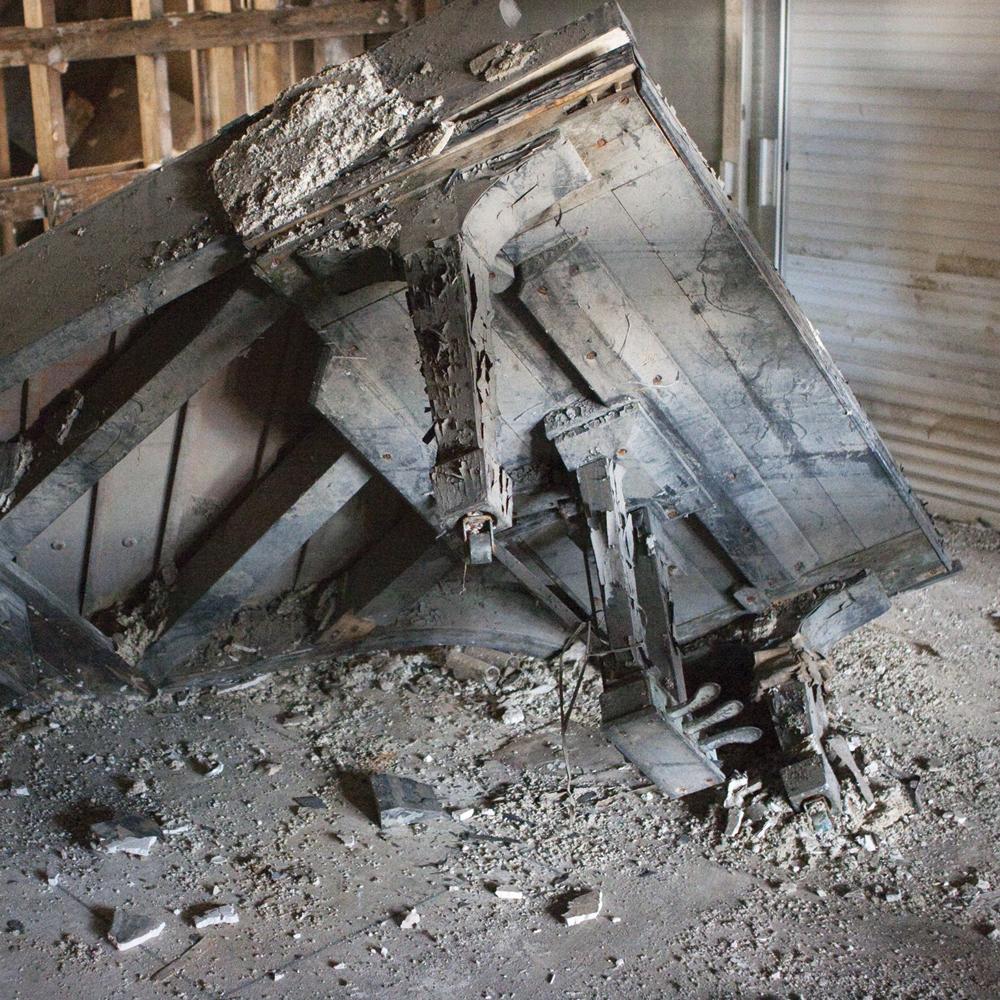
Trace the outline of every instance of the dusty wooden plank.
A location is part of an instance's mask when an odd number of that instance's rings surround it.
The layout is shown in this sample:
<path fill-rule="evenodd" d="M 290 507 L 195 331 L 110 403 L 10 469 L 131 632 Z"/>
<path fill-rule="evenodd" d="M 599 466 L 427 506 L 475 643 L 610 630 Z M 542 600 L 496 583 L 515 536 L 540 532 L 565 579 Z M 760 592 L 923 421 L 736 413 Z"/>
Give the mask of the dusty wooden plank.
<path fill-rule="evenodd" d="M 245 349 L 288 311 L 287 304 L 272 294 L 264 284 L 245 274 L 233 278 L 225 277 L 211 289 L 199 294 L 194 302 L 184 299 L 167 308 L 148 332 L 138 337 L 92 385 L 83 387 L 83 407 L 63 443 L 41 442 L 35 459 L 19 485 L 12 508 L 0 521 L 0 544 L 17 553 L 171 415 L 215 373 Z"/>
<path fill-rule="evenodd" d="M 174 413 L 103 476 L 94 496 L 90 528 L 91 532 L 81 613 L 89 616 L 124 599 L 145 581 L 154 577 L 166 496 L 168 492 L 178 416 Z"/>
<path fill-rule="evenodd" d="M 57 179 L 67 176 L 69 148 L 67 143 L 60 73 L 48 64 L 31 64 L 29 68 L 29 75 L 37 161 L 41 176 L 46 179 Z M 55 24 L 55 0 L 23 0 L 25 31 L 51 29 Z M 64 60 L 58 58 L 57 64 Z"/>
<path fill-rule="evenodd" d="M 209 11 L 183 13 L 137 21 L 130 18 L 107 18 L 57 24 L 36 18 L 24 27 L 0 27 L 0 67 L 31 65 L 52 66 L 75 61 L 162 54 L 168 52 L 269 42 L 283 42 L 320 37 L 342 37 L 402 29 L 405 23 L 394 3 L 361 1 L 357 2 L 330 2 L 314 6 L 245 10 L 223 13 Z M 37 5 L 45 0 L 26 0 L 26 4 Z"/>
<path fill-rule="evenodd" d="M 162 54 L 152 55 L 136 55 L 136 65 L 143 160 L 146 165 L 155 164 L 171 156 L 173 150 L 167 60 Z M 132 15 L 135 22 L 164 16 L 164 0 L 131 0 Z"/>
<path fill-rule="evenodd" d="M 4 71 L 0 68 L 0 181 L 11 177 L 11 171 L 10 148 L 7 121 L 6 94 L 5 88 Z M 0 254 L 10 254 L 16 247 L 16 232 L 13 218 L 6 217 L 0 206 Z"/>
<path fill-rule="evenodd" d="M 84 580 L 91 496 L 85 493 L 17 554 L 19 565 L 41 584 L 47 587 L 69 606 L 79 611 L 80 592 Z M 73 406 L 67 391 L 82 380 L 92 376 L 107 359 L 111 339 L 101 339 L 70 358 L 51 366 L 28 381 L 23 394 L 25 425 L 49 436 L 59 427 Z"/>
<path fill-rule="evenodd" d="M 255 110 L 270 104 L 289 83 L 288 63 L 289 53 L 287 45 L 281 45 L 274 42 L 262 42 L 257 44 L 252 52 Z M 279 0 L 253 0 L 253 7 L 258 10 L 271 11 L 279 9 Z"/>
<path fill-rule="evenodd" d="M 146 687 L 135 673 L 113 650 L 111 640 L 65 605 L 59 598 L 36 581 L 6 555 L 0 554 L 0 586 L 20 598 L 43 623 L 42 627 L 34 626 L 34 645 L 36 650 L 61 678 L 72 685 L 98 689 L 125 684 L 142 689 Z"/>
<path fill-rule="evenodd" d="M 371 473 L 354 455 L 343 453 L 339 437 L 323 427 L 299 442 L 258 485 L 181 569 L 177 583 L 171 592 L 167 631 L 148 649 L 140 667 L 155 684 L 165 679 L 170 671 L 205 642 L 214 629 L 228 621 L 280 565 L 362 488 Z"/>
<path fill-rule="evenodd" d="M 41 678 L 34 652 L 29 611 L 24 599 L 4 586 L 0 586 L 0 684 L 9 688 L 21 697 L 29 697 Z"/>
<path fill-rule="evenodd" d="M 198 47 L 206 49 L 207 87 L 209 102 L 211 131 L 216 131 L 244 110 L 238 91 L 234 49 L 226 46 L 207 46 L 203 44 Z M 232 0 L 201 0 L 207 11 L 223 16 L 232 12 Z"/>
<path fill-rule="evenodd" d="M 239 264 L 244 248 L 219 212 L 207 175 L 208 166 L 233 136 L 228 132 L 160 168 L 144 173 L 136 182 L 78 215 L 71 226 L 54 228 L 0 261 L 0 390 L 17 383 L 90 342 L 162 307 L 183 293 Z M 46 295 L 37 295 L 37 282 L 41 273 L 46 274 Z"/>

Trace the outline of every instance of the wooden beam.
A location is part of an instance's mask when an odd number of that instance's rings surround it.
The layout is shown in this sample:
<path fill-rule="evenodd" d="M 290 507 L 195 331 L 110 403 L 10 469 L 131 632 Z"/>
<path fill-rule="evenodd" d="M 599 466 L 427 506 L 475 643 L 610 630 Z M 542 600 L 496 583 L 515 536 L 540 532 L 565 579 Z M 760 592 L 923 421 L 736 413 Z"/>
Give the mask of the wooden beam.
<path fill-rule="evenodd" d="M 344 452 L 340 437 L 325 426 L 300 440 L 183 566 L 171 594 L 167 630 L 147 651 L 139 667 L 150 681 L 158 686 L 183 661 L 205 643 L 215 629 L 227 623 L 235 612 L 325 523 L 365 485 L 371 474 L 358 458 Z"/>
<path fill-rule="evenodd" d="M 10 142 L 8 133 L 4 71 L 0 68 L 0 180 L 11 178 Z M 15 219 L 7 216 L 0 207 L 0 254 L 10 254 L 16 247 Z"/>
<path fill-rule="evenodd" d="M 208 173 L 210 165 L 244 125 L 240 124 L 159 169 L 145 172 L 134 183 L 75 217 L 73 226 L 60 226 L 29 242 L 12 255 L 0 258 L 0 313 L 3 317 L 3 335 L 0 339 L 0 391 L 138 318 L 153 312 L 188 291 L 240 264 L 245 252 L 242 244 L 220 216 Z M 38 281 L 40 273 L 46 275 L 45 295 L 39 295 Z"/>
<path fill-rule="evenodd" d="M 136 65 L 141 136 L 144 162 L 147 166 L 171 157 L 173 152 L 167 60 L 163 54 L 151 55 L 136 55 Z M 132 16 L 137 21 L 164 16 L 164 0 L 131 0 Z"/>
<path fill-rule="evenodd" d="M 260 42 L 252 52 L 253 60 L 253 97 L 256 110 L 270 104 L 289 83 L 288 62 L 291 56 L 288 47 L 272 42 Z M 253 0 L 253 7 L 258 10 L 271 11 L 278 9 L 279 0 Z"/>
<path fill-rule="evenodd" d="M 0 520 L 0 546 L 18 553 L 183 404 L 214 375 L 246 349 L 288 311 L 288 305 L 265 285 L 245 272 L 235 277 L 224 276 L 207 289 L 196 291 L 194 303 L 186 297 L 166 308 L 149 330 L 137 336 L 91 386 L 82 387 L 83 406 L 63 444 L 41 438 L 36 445 L 36 457 L 19 483 L 12 507 Z"/>
<path fill-rule="evenodd" d="M 205 11 L 139 20 L 128 18 L 98 19 L 54 25 L 38 17 L 24 27 L 0 27 L 0 68 L 27 65 L 54 67 L 73 61 L 161 54 L 172 51 L 228 47 L 266 42 L 285 42 L 322 37 L 343 37 L 398 30 L 406 25 L 395 3 L 338 1 L 315 6 L 244 10 L 227 13 Z M 26 13 L 29 6 L 37 9 L 49 0 L 25 0 Z"/>
<path fill-rule="evenodd" d="M 10 559 L 9 553 L 0 552 L 0 589 L 24 602 L 33 616 L 33 650 L 58 677 L 75 687 L 83 686 L 90 690 L 101 690 L 126 684 L 142 690 L 146 687 L 134 670 L 115 653 L 110 639 L 70 609 L 54 594 L 35 580 Z"/>
<path fill-rule="evenodd" d="M 744 120 L 743 80 L 744 18 L 744 0 L 725 0 L 724 72 L 723 87 L 723 111 L 720 174 L 727 193 L 739 206 L 743 201 L 743 176 L 745 172 L 745 158 L 743 150 Z"/>
<path fill-rule="evenodd" d="M 212 46 L 206 52 L 207 77 L 210 117 L 210 130 L 214 132 L 237 116 L 245 111 L 245 101 L 241 101 L 237 81 L 235 58 L 236 54 L 232 47 Z M 207 10 L 218 15 L 229 15 L 232 10 L 232 0 L 201 0 Z"/>
<path fill-rule="evenodd" d="M 35 138 L 36 156 L 40 174 L 45 180 L 67 177 L 69 148 L 67 141 L 60 73 L 47 62 L 29 64 L 29 74 Z M 55 30 L 55 0 L 23 0 L 25 31 L 38 30 Z"/>

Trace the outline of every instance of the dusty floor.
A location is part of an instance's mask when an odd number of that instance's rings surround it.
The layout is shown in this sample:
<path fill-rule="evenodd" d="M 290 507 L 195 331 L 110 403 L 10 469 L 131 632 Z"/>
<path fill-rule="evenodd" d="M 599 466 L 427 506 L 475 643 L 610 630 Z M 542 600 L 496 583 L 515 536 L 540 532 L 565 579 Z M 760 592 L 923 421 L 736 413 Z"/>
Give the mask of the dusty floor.
<path fill-rule="evenodd" d="M 587 679 L 569 743 L 574 792 L 566 795 L 552 667 L 535 663 L 509 668 L 500 688 L 459 680 L 422 656 L 325 664 L 237 691 L 100 705 L 76 700 L 43 715 L 7 712 L 0 722 L 0 852 L 0 995 L 5 998 L 288 997 L 975 997 L 1000 997 L 1000 885 L 997 832 L 1000 814 L 1000 535 L 986 528 L 945 526 L 951 545 L 967 569 L 949 582 L 899 598 L 890 614 L 840 644 L 832 700 L 837 728 L 861 737 L 860 756 L 880 801 L 865 814 L 856 803 L 832 849 L 818 846 L 766 788 L 737 838 L 725 840 L 721 792 L 678 803 L 654 795 L 595 733 L 597 684 Z M 474 815 L 383 834 L 373 822 L 363 775 L 378 768 L 433 782 L 450 808 L 474 807 Z M 155 816 L 166 832 L 147 859 L 97 853 L 88 846 L 88 825 L 122 811 Z M 149 945 L 119 954 L 106 941 L 114 907 L 129 907 L 167 922 L 163 934 Z M 601 886 L 605 905 L 598 920 L 568 928 L 557 918 L 561 901 L 578 886 Z M 195 931 L 191 915 L 220 901 L 237 904 L 240 924 Z M 921 777 L 919 813 L 898 779 L 911 774 Z M 525 722 L 506 726 L 498 716 L 509 705 L 524 705 Z M 500 900 L 490 890 L 497 883 L 522 888 L 524 900 Z M 328 809 L 301 809 L 294 796 L 320 794 Z M 404 931 L 399 920 L 415 906 L 420 926 Z"/>

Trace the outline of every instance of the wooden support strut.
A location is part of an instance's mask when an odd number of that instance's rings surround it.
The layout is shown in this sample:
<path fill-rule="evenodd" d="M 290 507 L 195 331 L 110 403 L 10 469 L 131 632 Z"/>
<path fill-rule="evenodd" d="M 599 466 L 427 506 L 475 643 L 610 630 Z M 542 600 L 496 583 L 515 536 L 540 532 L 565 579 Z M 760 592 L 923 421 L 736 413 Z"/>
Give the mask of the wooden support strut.
<path fill-rule="evenodd" d="M 509 527 L 512 522 L 512 486 L 496 455 L 498 413 L 493 382 L 494 350 L 492 342 L 489 267 L 458 234 L 405 256 L 405 271 L 409 286 L 407 299 L 420 349 L 422 369 L 433 416 L 438 458 L 431 474 L 440 526 L 446 530 L 461 522 L 475 561 L 488 562 L 492 557 L 492 529 Z M 489 538 L 489 546 L 474 543 Z"/>
<path fill-rule="evenodd" d="M 186 563 L 170 595 L 167 629 L 146 652 L 139 669 L 156 686 L 170 677 L 179 665 L 209 639 L 213 631 L 226 623 L 282 563 L 293 556 L 309 538 L 364 486 L 371 474 L 361 461 L 344 451 L 339 437 L 323 426 L 297 443 Z"/>
<path fill-rule="evenodd" d="M 197 294 L 195 303 L 186 298 L 166 308 L 149 330 L 142 334 L 89 386 L 84 386 L 82 408 L 62 443 L 42 436 L 37 444 L 35 457 L 15 491 L 11 508 L 0 520 L 0 545 L 18 553 L 225 366 L 245 350 L 289 311 L 288 303 L 272 293 L 267 285 L 243 271 L 233 277 L 225 276 Z"/>
<path fill-rule="evenodd" d="M 96 628 L 69 608 L 54 594 L 35 580 L 10 559 L 9 553 L 0 552 L 0 590 L 17 600 L 22 601 L 38 622 L 29 653 L 36 654 L 54 676 L 74 686 L 82 685 L 92 690 L 106 690 L 126 685 L 145 691 L 146 686 L 139 676 L 114 652 L 111 641 Z"/>

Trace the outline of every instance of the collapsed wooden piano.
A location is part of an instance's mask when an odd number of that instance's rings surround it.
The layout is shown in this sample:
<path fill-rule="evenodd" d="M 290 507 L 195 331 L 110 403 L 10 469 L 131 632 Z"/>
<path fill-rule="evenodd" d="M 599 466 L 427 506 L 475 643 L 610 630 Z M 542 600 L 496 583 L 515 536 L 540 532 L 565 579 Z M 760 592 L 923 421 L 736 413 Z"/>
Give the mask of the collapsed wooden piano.
<path fill-rule="evenodd" d="M 610 740 L 668 794 L 681 795 L 721 782 L 719 749 L 758 738 L 753 726 L 718 729 L 741 710 L 710 682 L 689 696 L 684 662 L 712 657 L 713 638 L 737 638 L 753 656 L 794 772 L 785 776 L 792 802 L 837 801 L 821 745 L 822 711 L 817 664 L 838 638 L 885 610 L 889 596 L 955 571 L 929 519 L 817 337 L 643 67 L 636 39 L 615 3 L 543 36 L 521 37 L 492 1 L 460 0 L 362 56 L 293 86 L 275 102 L 0 261 L 0 391 L 127 323 L 147 317 L 139 335 L 76 395 L 58 431 L 7 442 L 0 464 L 0 682 L 24 699 L 57 682 L 99 690 L 126 684 L 150 692 L 219 679 L 190 668 L 192 655 L 248 600 L 268 573 L 378 476 L 407 501 L 424 529 L 387 535 L 366 553 L 368 587 L 349 593 L 331 629 L 287 658 L 458 644 L 548 657 L 582 640 L 604 676 L 603 723 Z M 311 386 L 312 425 L 170 579 L 161 632 L 135 664 L 119 655 L 110 639 L 30 576 L 17 562 L 18 553 L 227 364 L 277 323 L 323 343 Z"/>

